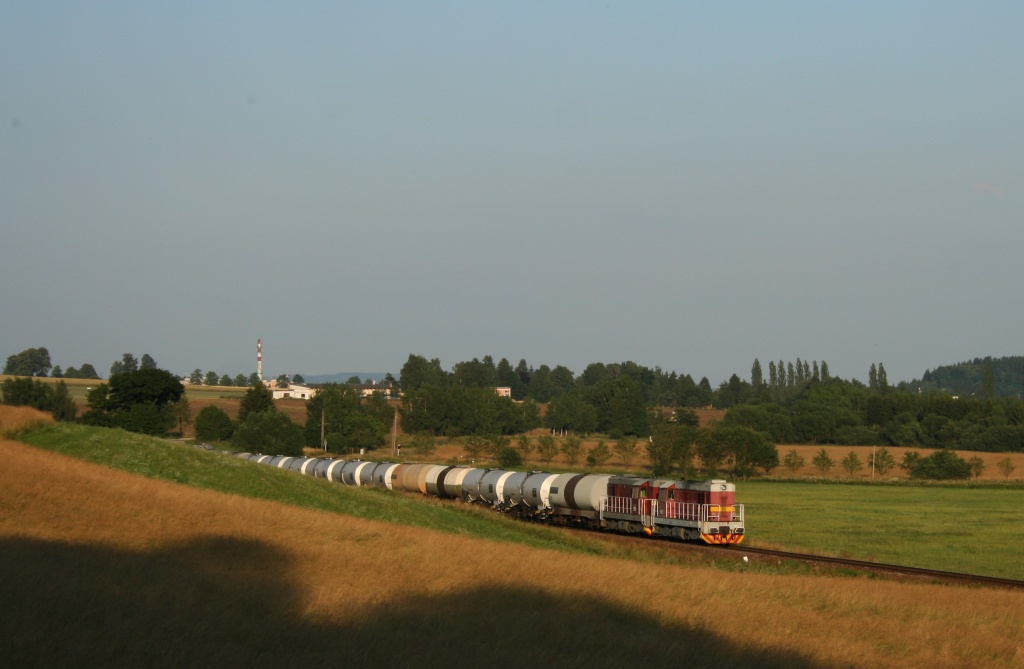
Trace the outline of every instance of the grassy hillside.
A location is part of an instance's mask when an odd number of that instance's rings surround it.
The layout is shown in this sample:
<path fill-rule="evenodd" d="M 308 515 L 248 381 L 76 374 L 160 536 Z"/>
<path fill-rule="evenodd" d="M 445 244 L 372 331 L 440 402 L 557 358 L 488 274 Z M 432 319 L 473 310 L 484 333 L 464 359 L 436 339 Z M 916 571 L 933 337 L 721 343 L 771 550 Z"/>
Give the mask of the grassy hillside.
<path fill-rule="evenodd" d="M 0 634 L 4 663 L 17 667 L 144 666 L 447 666 L 453 663 L 488 664 L 508 658 L 524 665 L 618 667 L 644 662 L 689 667 L 1018 667 L 1024 642 L 1024 593 L 796 575 L 724 572 L 712 569 L 637 562 L 494 541 L 357 518 L 148 479 L 11 442 L 0 442 L 5 467 L 0 468 Z M 185 477 L 192 475 L 191 457 L 158 455 Z M 278 472 L 250 463 L 269 483 L 250 480 L 250 486 L 275 489 Z M 196 453 L 202 465 L 220 464 L 218 454 Z M 45 428 L 47 439 L 62 436 Z"/>
<path fill-rule="evenodd" d="M 239 459 L 223 453 L 196 449 L 183 444 L 122 431 L 63 423 L 53 423 L 22 433 L 18 438 L 25 443 L 65 455 L 139 475 L 240 496 L 269 500 L 306 508 L 421 527 L 428 527 L 447 532 L 545 546 L 570 546 L 583 551 L 598 550 L 596 543 L 583 537 L 551 532 L 548 528 L 513 522 L 476 506 L 448 503 L 405 494 L 395 494 L 372 488 L 350 488 Z"/>
<path fill-rule="evenodd" d="M 739 498 L 747 507 L 748 543 L 925 567 L 1014 578 L 1024 575 L 1024 558 L 1016 548 L 1024 542 L 1024 487 L 984 488 L 819 484 L 739 481 Z M 582 552 L 609 554 L 613 549 L 593 537 L 510 520 L 483 507 L 428 499 L 415 495 L 340 486 L 177 443 L 116 430 L 57 423 L 36 426 L 19 437 L 28 444 L 136 474 L 237 495 L 286 503 L 296 506 L 419 527 L 428 527 L 451 533 Z"/>

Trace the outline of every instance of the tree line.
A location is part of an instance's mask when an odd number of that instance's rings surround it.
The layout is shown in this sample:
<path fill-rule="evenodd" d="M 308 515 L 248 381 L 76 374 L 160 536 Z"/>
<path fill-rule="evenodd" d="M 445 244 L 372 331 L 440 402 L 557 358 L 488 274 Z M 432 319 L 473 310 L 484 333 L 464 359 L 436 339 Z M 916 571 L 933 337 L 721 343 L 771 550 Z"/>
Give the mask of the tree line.
<path fill-rule="evenodd" d="M 931 448 L 997 452 L 1004 451 L 1024 451 L 1024 402 L 1015 398 L 958 397 L 942 392 L 912 392 L 888 385 L 882 365 L 873 366 L 868 385 L 836 378 L 809 382 L 789 399 L 774 402 L 762 395 L 728 409 L 723 422 L 728 425 L 741 425 L 764 432 L 777 443 L 914 446 Z"/>

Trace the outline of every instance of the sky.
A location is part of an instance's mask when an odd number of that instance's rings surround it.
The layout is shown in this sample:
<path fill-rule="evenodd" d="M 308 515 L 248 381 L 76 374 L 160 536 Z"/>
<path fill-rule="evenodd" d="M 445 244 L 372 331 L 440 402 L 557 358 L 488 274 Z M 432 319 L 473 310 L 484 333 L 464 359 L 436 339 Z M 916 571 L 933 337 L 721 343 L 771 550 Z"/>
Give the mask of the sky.
<path fill-rule="evenodd" d="M 62 368 L 89 363 L 102 373 L 125 352 L 152 355 L 161 367 L 185 376 L 195 368 L 233 375 L 255 371 L 256 339 L 264 341 L 264 375 L 399 371 L 410 354 L 440 359 L 443 367 L 486 355 L 582 372 L 589 363 L 630 361 L 720 383 L 734 373 L 748 380 L 753 360 L 826 360 L 832 375 L 866 381 L 871 363 L 884 363 L 890 383 L 920 377 L 927 369 L 984 356 L 1024 355 L 1021 252 L 1024 238 L 1024 3 L 1016 2 L 503 2 L 7 2 L 0 2 L 0 358 L 43 345 Z"/>

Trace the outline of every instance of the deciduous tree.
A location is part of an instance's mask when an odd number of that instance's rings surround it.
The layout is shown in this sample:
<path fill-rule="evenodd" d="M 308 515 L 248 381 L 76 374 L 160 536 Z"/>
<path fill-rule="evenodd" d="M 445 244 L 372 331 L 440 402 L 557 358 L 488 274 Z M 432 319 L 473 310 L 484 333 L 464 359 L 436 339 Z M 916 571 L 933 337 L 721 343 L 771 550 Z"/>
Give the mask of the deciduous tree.
<path fill-rule="evenodd" d="M 545 434 L 538 438 L 537 453 L 539 459 L 546 464 L 551 462 L 559 453 L 559 448 L 553 436 L 549 434 Z"/>
<path fill-rule="evenodd" d="M 239 423 L 245 420 L 249 415 L 266 411 L 276 411 L 272 392 L 261 383 L 253 383 L 243 396 L 240 402 L 238 415 L 237 419 Z"/>
<path fill-rule="evenodd" d="M 842 468 L 847 472 L 849 476 L 853 476 L 857 472 L 861 470 L 864 466 L 858 455 L 855 451 L 850 451 L 847 456 L 845 456 L 841 463 Z"/>
<path fill-rule="evenodd" d="M 812 464 L 820 471 L 822 475 L 827 475 L 835 463 L 823 447 L 816 455 L 812 461 Z"/>
<path fill-rule="evenodd" d="M 581 458 L 584 450 L 582 439 L 574 435 L 569 435 L 563 441 L 561 450 L 568 465 L 573 466 L 577 464 Z"/>
<path fill-rule="evenodd" d="M 893 469 L 896 465 L 895 460 L 886 447 L 882 447 L 873 452 L 871 456 L 871 460 L 874 471 L 883 477 L 889 471 Z"/>
<path fill-rule="evenodd" d="M 196 440 L 205 441 L 226 441 L 231 439 L 234 429 L 234 425 L 227 413 L 213 405 L 208 405 L 199 411 L 195 419 Z"/>
<path fill-rule="evenodd" d="M 618 456 L 624 467 L 628 468 L 630 464 L 639 454 L 638 441 L 636 437 L 624 437 L 616 441 L 613 448 L 614 452 Z"/>
<path fill-rule="evenodd" d="M 303 440 L 302 429 L 285 414 L 275 410 L 263 410 L 248 414 L 244 420 L 240 420 L 232 436 L 232 444 L 234 448 L 251 452 L 293 456 L 302 456 Z"/>
<path fill-rule="evenodd" d="M 611 451 L 604 440 L 599 440 L 595 447 L 590 452 L 587 456 L 587 463 L 592 466 L 602 466 L 611 456 Z"/>
<path fill-rule="evenodd" d="M 5 375 L 28 376 L 46 376 L 52 368 L 49 351 L 44 347 L 30 348 L 8 357 L 3 371 Z"/>

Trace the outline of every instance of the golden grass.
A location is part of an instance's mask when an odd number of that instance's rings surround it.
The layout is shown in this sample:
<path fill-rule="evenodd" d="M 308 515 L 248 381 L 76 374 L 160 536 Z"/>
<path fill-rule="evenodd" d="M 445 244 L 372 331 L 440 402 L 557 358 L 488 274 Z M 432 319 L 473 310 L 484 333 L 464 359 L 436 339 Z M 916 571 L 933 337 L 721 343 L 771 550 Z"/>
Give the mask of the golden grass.
<path fill-rule="evenodd" d="M 0 404 L 0 437 L 9 437 L 22 430 L 30 429 L 48 423 L 54 422 L 53 416 L 49 413 L 25 406 L 12 406 Z"/>
<path fill-rule="evenodd" d="M 647 661 L 697 666 L 1012 667 L 1024 663 L 1024 593 L 855 579 L 739 573 L 572 555 L 446 535 L 224 495 L 141 478 L 9 442 L 0 442 L 4 466 L 0 471 L 0 654 L 18 666 L 267 664 L 271 665 L 424 666 L 514 658 L 517 664 L 569 662 L 597 666 L 632 666 L 640 655 Z"/>

